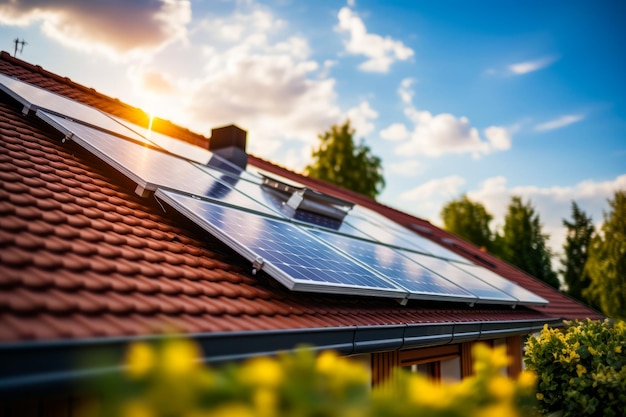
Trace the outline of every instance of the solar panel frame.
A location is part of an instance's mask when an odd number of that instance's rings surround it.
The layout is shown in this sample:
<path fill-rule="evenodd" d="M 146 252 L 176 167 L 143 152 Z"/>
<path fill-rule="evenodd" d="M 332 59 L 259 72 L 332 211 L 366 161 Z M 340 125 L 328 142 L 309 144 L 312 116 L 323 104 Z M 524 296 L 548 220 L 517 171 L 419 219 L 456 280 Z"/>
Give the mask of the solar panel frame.
<path fill-rule="evenodd" d="M 501 276 L 496 273 L 478 265 L 473 265 L 452 263 L 457 267 L 473 275 L 477 278 L 485 282 L 518 299 L 518 303 L 521 305 L 531 305 L 544 306 L 550 303 L 545 299 L 532 292 Z"/>
<path fill-rule="evenodd" d="M 478 296 L 448 280 L 443 276 L 413 261 L 410 257 L 406 256 L 400 251 L 384 244 L 367 240 L 357 239 L 339 234 L 311 228 L 304 228 L 338 250 L 370 268 L 376 265 L 376 272 L 409 291 L 409 299 L 429 300 L 434 301 L 438 300 L 468 303 L 472 304 L 478 301 Z"/>
<path fill-rule="evenodd" d="M 252 263 L 255 268 L 263 270 L 290 290 L 296 291 L 383 297 L 405 299 L 407 294 L 406 290 L 387 280 L 375 272 L 344 255 L 291 222 L 262 216 L 182 195 L 168 190 L 158 189 L 155 196 L 191 220 L 206 231 L 214 236 Z M 250 221 L 273 225 L 273 227 L 284 228 L 290 232 L 279 235 L 281 248 L 287 248 L 295 239 L 299 243 L 289 248 L 297 247 L 298 254 L 289 253 L 288 259 L 291 263 L 281 263 L 280 252 L 265 248 L 261 245 L 269 246 L 272 236 L 255 237 L 249 236 L 254 227 L 240 218 L 247 217 Z M 224 226 L 220 226 L 215 218 L 221 212 L 240 217 L 239 221 L 230 221 Z M 329 278 L 326 281 L 322 280 L 298 278 L 294 275 L 304 276 L 303 271 L 310 272 L 316 271 L 320 276 Z M 370 281 L 368 285 L 343 282 L 340 278 L 342 272 L 346 276 Z M 342 265 L 332 275 L 328 272 L 331 265 Z M 237 231 L 235 227 L 245 228 L 245 235 Z M 375 283 L 384 284 L 376 287 Z M 260 245 L 256 240 L 263 242 Z"/>
<path fill-rule="evenodd" d="M 87 125 L 138 141 L 144 141 L 145 139 L 107 114 L 95 108 L 13 78 L 0 74 L 0 89 L 8 94 L 24 106 L 24 113 L 36 112 L 39 110 L 44 110 L 48 113 L 58 115 L 75 120 Z"/>
<path fill-rule="evenodd" d="M 73 141 L 127 177 L 138 186 L 137 193 L 144 196 L 147 191 L 154 191 L 160 187 L 177 190 L 181 192 L 211 199 L 224 204 L 262 213 L 269 216 L 276 216 L 274 212 L 233 188 L 232 185 L 226 184 L 201 170 L 188 160 L 160 151 L 156 149 L 138 144 L 61 117 L 38 110 L 36 115 L 64 134 L 70 136 Z"/>
<path fill-rule="evenodd" d="M 487 304 L 502 304 L 514 306 L 520 303 L 518 299 L 504 292 L 492 285 L 457 267 L 455 263 L 444 259 L 439 258 L 406 251 L 404 251 L 408 257 L 417 263 L 434 272 L 460 287 L 472 293 L 477 296 L 476 303 Z"/>

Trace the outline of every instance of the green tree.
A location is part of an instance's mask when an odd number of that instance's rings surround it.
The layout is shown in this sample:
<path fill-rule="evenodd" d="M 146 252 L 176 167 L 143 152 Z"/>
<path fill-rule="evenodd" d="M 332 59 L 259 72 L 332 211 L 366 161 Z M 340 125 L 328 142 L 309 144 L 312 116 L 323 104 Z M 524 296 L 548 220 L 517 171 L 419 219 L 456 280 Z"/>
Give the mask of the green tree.
<path fill-rule="evenodd" d="M 499 250 L 501 258 L 558 289 L 560 284 L 556 274 L 551 268 L 551 254 L 549 249 L 546 245 L 547 235 L 543 234 L 539 216 L 535 211 L 530 202 L 524 204 L 520 196 L 513 196 L 507 210 L 502 237 L 497 240 L 500 245 Z"/>
<path fill-rule="evenodd" d="M 592 239 L 585 271 L 589 276 L 591 282 L 589 287 L 583 291 L 583 295 L 595 301 L 606 315 L 612 318 L 626 320 L 626 191 L 616 191 L 613 200 L 608 200 L 612 211 L 604 214 L 604 222 L 599 233 Z"/>
<path fill-rule="evenodd" d="M 371 154 L 370 148 L 362 141 L 357 146 L 353 139 L 355 132 L 348 119 L 343 125 L 333 125 L 330 130 L 318 136 L 320 140 L 319 147 L 312 152 L 313 161 L 304 169 L 306 175 L 326 181 L 367 196 L 374 198 L 381 192 L 385 185 L 380 158 Z"/>
<path fill-rule="evenodd" d="M 589 286 L 590 281 L 584 269 L 588 256 L 588 252 L 590 243 L 595 230 L 591 218 L 587 216 L 585 212 L 581 210 L 575 202 L 572 202 L 572 214 L 571 221 L 563 219 L 563 224 L 567 229 L 566 241 L 563 248 L 565 257 L 560 261 L 563 267 L 560 271 L 568 287 L 567 293 L 577 299 L 588 302 L 583 296 L 583 290 Z"/>
<path fill-rule="evenodd" d="M 489 251 L 492 251 L 494 236 L 493 232 L 489 229 L 489 224 L 493 218 L 491 214 L 487 212 L 483 204 L 470 200 L 466 195 L 462 195 L 459 199 L 453 200 L 447 203 L 441 210 L 440 215 L 444 225 L 444 229 L 472 243 Z"/>

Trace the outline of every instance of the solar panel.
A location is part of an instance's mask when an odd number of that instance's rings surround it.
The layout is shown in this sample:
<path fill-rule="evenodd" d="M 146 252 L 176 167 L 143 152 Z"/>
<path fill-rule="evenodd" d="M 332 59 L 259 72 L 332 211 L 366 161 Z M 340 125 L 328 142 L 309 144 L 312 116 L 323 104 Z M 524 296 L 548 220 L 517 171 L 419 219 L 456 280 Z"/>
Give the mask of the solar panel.
<path fill-rule="evenodd" d="M 253 263 L 253 267 L 262 269 L 291 290 L 401 298 L 406 296 L 405 290 L 381 277 L 369 269 L 359 264 L 325 244 L 294 224 L 219 205 L 173 192 L 160 189 L 154 194 L 163 201 L 216 237 Z"/>
<path fill-rule="evenodd" d="M 518 299 L 520 304 L 525 305 L 547 305 L 548 301 L 541 297 L 512 282 L 485 268 L 475 265 L 459 264 L 455 264 L 458 268 L 462 269 L 484 281 L 491 284 L 506 293 Z"/>
<path fill-rule="evenodd" d="M 106 114 L 94 108 L 48 91 L 23 82 L 13 78 L 0 74 L 0 88 L 19 102 L 24 105 L 24 112 L 35 111 L 39 109 L 43 109 L 50 113 L 66 116 L 74 120 L 79 120 L 89 125 L 120 135 L 139 141 L 145 140 L 141 136 L 121 124 Z"/>
<path fill-rule="evenodd" d="M 135 182 L 139 193 L 156 190 L 158 196 L 255 263 L 289 288 L 294 290 L 404 298 L 510 304 L 545 305 L 548 301 L 489 270 L 472 264 L 467 259 L 365 207 L 355 206 L 343 222 L 320 214 L 286 207 L 284 198 L 261 187 L 263 180 L 257 169 L 240 170 L 227 161 L 207 150 L 111 116 L 94 108 L 10 77 L 0 74 L 0 89 L 23 105 L 25 114 L 33 112 L 40 118 Z M 317 229 L 304 229 L 298 224 L 317 225 Z"/>
<path fill-rule="evenodd" d="M 353 215 L 350 213 L 346 218 L 345 222 L 376 240 L 386 244 L 424 253 L 451 260 L 468 263 L 468 260 L 426 238 L 422 237 L 394 222 L 388 220 L 383 224 L 377 220 L 368 220 L 358 215 Z M 363 207 L 355 206 L 355 209 L 359 210 Z"/>
<path fill-rule="evenodd" d="M 307 230 L 360 262 L 371 267 L 375 267 L 376 272 L 410 291 L 409 298 L 435 300 L 460 301 L 474 303 L 478 298 L 473 294 L 454 284 L 411 260 L 397 251 L 387 246 L 373 242 L 355 239 L 337 234 L 311 229 Z"/>
<path fill-rule="evenodd" d="M 64 134 L 70 135 L 72 140 L 129 178 L 138 185 L 138 193 L 142 194 L 146 191 L 154 191 L 158 187 L 172 188 L 184 192 L 210 198 L 228 204 L 260 212 L 269 215 L 274 213 L 265 207 L 204 172 L 188 161 L 152 148 L 138 144 L 63 118 L 38 110 L 36 115 Z"/>
<path fill-rule="evenodd" d="M 519 300 L 507 294 L 495 287 L 479 279 L 465 271 L 456 267 L 452 262 L 438 258 L 405 251 L 406 255 L 416 262 L 444 277 L 448 280 L 478 297 L 477 303 L 494 303 L 515 305 L 519 303 Z"/>

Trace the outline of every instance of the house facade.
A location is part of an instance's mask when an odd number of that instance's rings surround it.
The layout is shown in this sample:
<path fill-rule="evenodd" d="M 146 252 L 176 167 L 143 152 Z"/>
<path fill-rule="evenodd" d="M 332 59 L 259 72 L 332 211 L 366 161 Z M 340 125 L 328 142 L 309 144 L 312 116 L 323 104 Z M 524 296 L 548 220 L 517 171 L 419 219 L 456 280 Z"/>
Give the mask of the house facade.
<path fill-rule="evenodd" d="M 163 120 L 155 120 L 153 129 L 168 140 L 183 143 L 182 148 L 224 156 L 249 171 L 315 192 L 330 201 L 346 201 L 389 221 L 408 232 L 539 297 L 547 303 L 475 303 L 426 297 L 402 299 L 332 291 L 292 290 L 228 243 L 229 233 L 220 239 L 174 205 L 154 183 L 135 179 L 136 172 L 125 172 L 119 158 L 102 153 L 98 137 L 67 133 L 97 130 L 99 126 L 84 126 L 81 120 L 68 119 L 41 104 L 26 106 L 19 89 L 21 82 L 141 128 L 148 125 L 148 116 L 138 109 L 2 52 L 0 61 L 3 89 L 0 93 L 0 355 L 0 416 L 27 415 L 76 415 L 83 405 L 79 387 L 98 375 L 117 369 L 126 346 L 135 340 L 157 340 L 173 330 L 198 342 L 208 363 L 225 362 L 290 350 L 304 344 L 318 350 L 333 349 L 370 363 L 373 386 L 384 382 L 394 367 L 409 367 L 437 378 L 461 378 L 472 373 L 471 346 L 478 341 L 505 346 L 513 360 L 508 371 L 513 376 L 521 371 L 522 338 L 547 324 L 559 327 L 564 319 L 602 318 L 599 314 L 514 267 L 427 222 L 330 184 L 303 176 L 245 152 L 245 133 L 235 127 L 216 129 L 210 139 Z M 108 363 L 77 366 L 77 359 L 103 353 L 110 359 Z M 117 141 L 134 140 L 108 132 Z M 202 203 L 203 195 L 186 192 Z M 175 173 L 162 180 L 177 179 Z M 238 202 L 243 212 L 249 208 Z"/>

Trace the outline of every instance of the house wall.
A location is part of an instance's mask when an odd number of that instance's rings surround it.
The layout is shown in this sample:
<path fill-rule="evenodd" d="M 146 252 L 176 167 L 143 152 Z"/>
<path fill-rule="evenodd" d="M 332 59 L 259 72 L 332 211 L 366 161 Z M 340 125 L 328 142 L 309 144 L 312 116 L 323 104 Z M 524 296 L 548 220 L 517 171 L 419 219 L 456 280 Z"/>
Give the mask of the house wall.
<path fill-rule="evenodd" d="M 471 352 L 475 342 L 464 343 L 415 349 L 375 353 L 371 355 L 372 379 L 372 385 L 376 387 L 386 384 L 393 384 L 390 378 L 395 368 L 410 368 L 423 370 L 436 379 L 455 379 L 457 375 L 461 378 L 473 375 L 473 360 Z M 500 345 L 506 346 L 507 354 L 511 359 L 510 366 L 504 371 L 509 377 L 516 378 L 522 370 L 522 347 L 521 336 L 512 336 L 506 338 L 494 339 L 478 342 L 487 344 L 493 347 Z"/>

